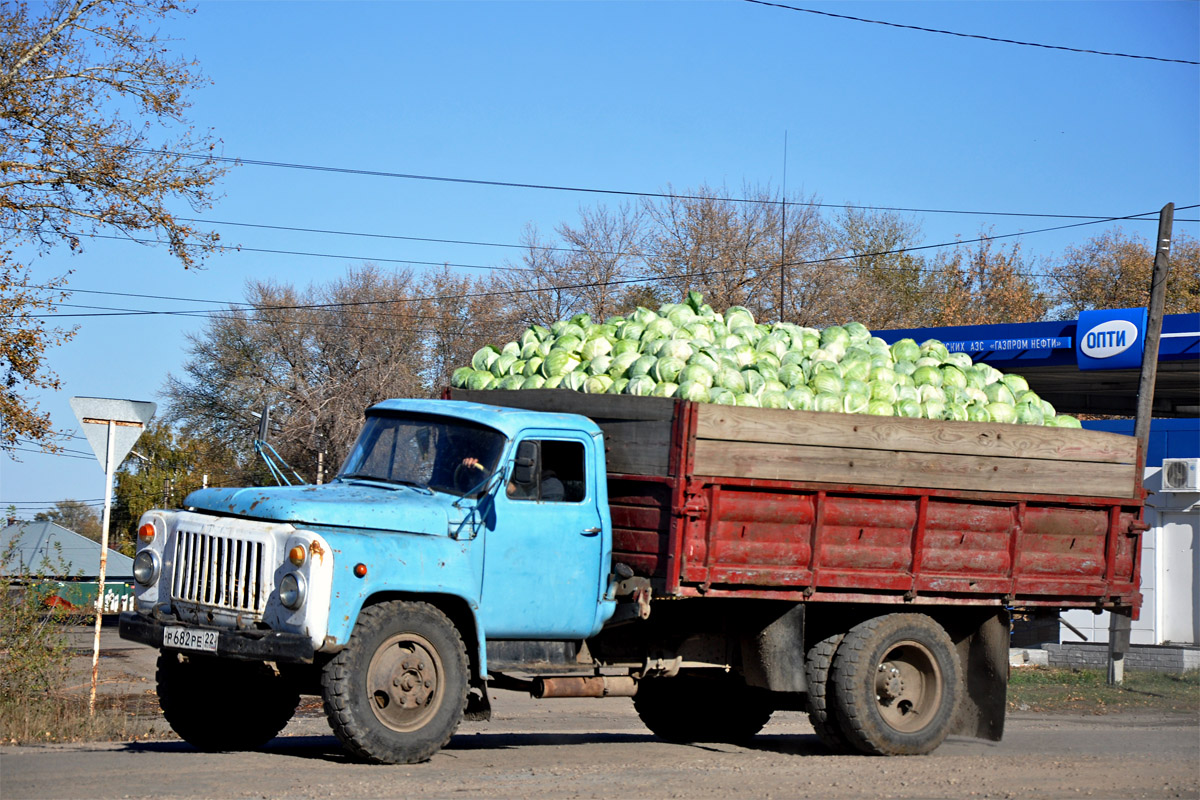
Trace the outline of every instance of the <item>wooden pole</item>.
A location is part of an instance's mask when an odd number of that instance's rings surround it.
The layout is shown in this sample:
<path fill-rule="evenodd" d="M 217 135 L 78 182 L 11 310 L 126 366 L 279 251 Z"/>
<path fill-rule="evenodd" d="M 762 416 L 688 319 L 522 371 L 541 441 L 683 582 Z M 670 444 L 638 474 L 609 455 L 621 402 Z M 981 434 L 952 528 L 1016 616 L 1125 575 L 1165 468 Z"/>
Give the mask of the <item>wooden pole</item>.
<path fill-rule="evenodd" d="M 1161 331 L 1165 308 L 1165 299 L 1172 236 L 1174 207 L 1173 203 L 1167 203 L 1160 212 L 1158 237 L 1151 281 L 1148 313 L 1139 386 L 1135 426 L 1135 437 L 1139 444 L 1142 462 L 1138 466 L 1137 478 L 1139 486 L 1143 477 L 1153 410 L 1153 405 Z M 1131 624 L 1130 614 L 1112 612 L 1110 616 L 1108 659 L 1108 684 L 1118 686 L 1123 683 L 1124 657 L 1129 648 Z"/>

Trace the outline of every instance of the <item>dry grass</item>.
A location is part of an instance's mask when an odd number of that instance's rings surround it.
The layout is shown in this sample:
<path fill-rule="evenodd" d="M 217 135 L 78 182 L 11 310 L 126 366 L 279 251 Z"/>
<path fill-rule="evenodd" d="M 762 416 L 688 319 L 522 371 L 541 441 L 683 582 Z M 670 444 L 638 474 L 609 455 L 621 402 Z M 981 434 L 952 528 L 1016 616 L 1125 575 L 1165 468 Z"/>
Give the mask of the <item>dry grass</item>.
<path fill-rule="evenodd" d="M 0 742 L 7 744 L 23 744 L 92 741 L 128 741 L 163 737 L 160 726 L 154 725 L 159 715 L 156 698 L 124 695 L 114 696 L 97 696 L 95 716 L 89 714 L 87 694 L 51 693 L 30 702 L 0 704 Z"/>

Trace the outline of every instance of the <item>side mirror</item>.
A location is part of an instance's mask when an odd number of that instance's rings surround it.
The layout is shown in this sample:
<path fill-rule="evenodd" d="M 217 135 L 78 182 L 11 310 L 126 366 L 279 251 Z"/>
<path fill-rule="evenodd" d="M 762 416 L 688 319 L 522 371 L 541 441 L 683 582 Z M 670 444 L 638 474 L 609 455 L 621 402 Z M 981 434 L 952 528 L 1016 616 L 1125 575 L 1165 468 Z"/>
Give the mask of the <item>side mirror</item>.
<path fill-rule="evenodd" d="M 259 418 L 258 436 L 257 437 L 259 441 L 266 442 L 268 438 L 270 427 L 270 413 L 271 407 L 267 402 L 264 406 Z"/>
<path fill-rule="evenodd" d="M 512 480 L 519 484 L 529 484 L 533 482 L 538 453 L 536 443 L 532 441 L 523 441 L 518 446 L 512 473 Z"/>

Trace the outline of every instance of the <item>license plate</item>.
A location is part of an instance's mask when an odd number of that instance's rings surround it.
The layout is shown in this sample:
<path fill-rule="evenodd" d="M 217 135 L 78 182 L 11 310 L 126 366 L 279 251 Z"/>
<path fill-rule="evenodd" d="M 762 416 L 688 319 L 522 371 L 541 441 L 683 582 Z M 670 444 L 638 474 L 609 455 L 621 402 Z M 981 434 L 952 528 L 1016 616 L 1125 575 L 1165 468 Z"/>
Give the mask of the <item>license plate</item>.
<path fill-rule="evenodd" d="M 174 626 L 164 627 L 163 638 L 163 646 L 167 647 L 212 652 L 217 652 L 218 638 L 218 631 Z"/>

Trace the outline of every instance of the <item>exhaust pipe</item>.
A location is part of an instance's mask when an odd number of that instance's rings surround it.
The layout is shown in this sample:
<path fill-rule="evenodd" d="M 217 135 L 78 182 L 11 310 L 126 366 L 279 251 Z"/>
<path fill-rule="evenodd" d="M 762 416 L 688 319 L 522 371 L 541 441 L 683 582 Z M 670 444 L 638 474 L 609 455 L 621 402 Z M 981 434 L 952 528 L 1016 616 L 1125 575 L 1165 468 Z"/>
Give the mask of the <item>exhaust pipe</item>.
<path fill-rule="evenodd" d="M 569 677 L 537 678 L 533 681 L 532 696 L 537 699 L 568 698 L 632 697 L 637 694 L 638 681 L 631 676 L 588 676 L 586 677 Z"/>

